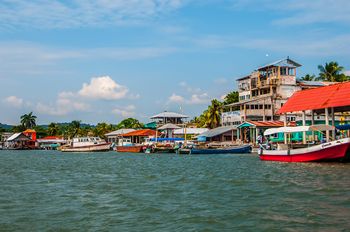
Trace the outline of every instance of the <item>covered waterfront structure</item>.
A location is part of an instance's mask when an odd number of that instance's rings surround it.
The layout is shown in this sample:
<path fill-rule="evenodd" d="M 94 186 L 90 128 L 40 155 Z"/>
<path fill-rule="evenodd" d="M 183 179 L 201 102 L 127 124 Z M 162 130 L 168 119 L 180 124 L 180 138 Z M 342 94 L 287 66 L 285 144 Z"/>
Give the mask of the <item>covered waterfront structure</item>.
<path fill-rule="evenodd" d="M 305 126 L 306 124 L 306 111 L 311 111 L 311 124 L 314 124 L 315 118 L 315 114 L 323 114 L 325 117 L 325 124 L 328 125 L 336 126 L 335 121 L 335 113 L 344 114 L 350 111 L 350 82 L 341 83 L 318 88 L 300 91 L 296 92 L 292 96 L 281 108 L 277 113 L 284 116 L 284 125 L 287 126 L 287 114 L 290 113 L 302 112 L 302 125 Z M 330 142 L 330 132 L 326 130 L 326 140 Z M 303 132 L 303 142 L 306 143 L 306 132 Z M 335 139 L 336 133 L 335 129 L 332 132 L 332 138 Z M 285 143 L 286 141 L 286 135 L 285 137 Z"/>

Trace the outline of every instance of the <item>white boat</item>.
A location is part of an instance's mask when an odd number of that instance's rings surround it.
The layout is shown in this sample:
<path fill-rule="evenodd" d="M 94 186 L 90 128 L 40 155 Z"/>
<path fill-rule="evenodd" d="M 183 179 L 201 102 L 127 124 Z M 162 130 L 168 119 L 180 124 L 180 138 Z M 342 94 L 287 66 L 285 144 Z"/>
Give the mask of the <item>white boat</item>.
<path fill-rule="evenodd" d="M 59 150 L 63 152 L 92 152 L 105 151 L 109 151 L 110 149 L 111 144 L 106 142 L 106 141 L 101 139 L 98 137 L 80 137 L 78 138 L 73 138 L 69 145 L 62 146 Z"/>
<path fill-rule="evenodd" d="M 336 160 L 346 159 L 350 152 L 350 138 L 344 138 L 333 141 L 319 144 L 306 145 L 308 144 L 300 144 L 298 148 L 293 148 L 291 144 L 279 144 L 278 148 L 275 150 L 260 148 L 259 153 L 261 160 L 270 161 L 295 162 L 309 162 L 313 161 Z M 266 130 L 264 133 L 265 136 L 277 133 L 291 133 L 296 132 L 317 131 L 321 131 L 334 130 L 334 126 L 324 125 L 315 125 L 311 126 L 289 127 L 274 128 Z"/>

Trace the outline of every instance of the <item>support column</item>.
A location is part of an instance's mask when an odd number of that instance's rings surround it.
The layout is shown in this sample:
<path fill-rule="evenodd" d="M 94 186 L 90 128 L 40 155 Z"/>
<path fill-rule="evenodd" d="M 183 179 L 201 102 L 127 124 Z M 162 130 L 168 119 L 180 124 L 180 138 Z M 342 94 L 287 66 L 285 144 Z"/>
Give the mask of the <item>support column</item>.
<path fill-rule="evenodd" d="M 325 108 L 325 125 L 329 125 L 329 117 L 328 108 Z M 326 133 L 326 141 L 329 142 L 329 130 L 327 130 Z"/>
<path fill-rule="evenodd" d="M 332 126 L 335 128 L 332 130 L 332 139 L 335 140 L 337 140 L 335 138 L 336 134 L 335 127 L 335 118 L 334 109 L 332 106 L 331 111 Z"/>
<path fill-rule="evenodd" d="M 311 125 L 314 125 L 315 124 L 314 117 L 314 110 L 312 110 L 311 113 Z M 315 139 L 315 133 L 316 132 L 312 131 L 312 137 L 314 141 Z"/>
<path fill-rule="evenodd" d="M 284 114 L 284 127 L 288 126 L 287 125 L 287 116 L 288 115 Z M 288 134 L 284 133 L 284 143 L 287 144 L 287 135 Z"/>
<path fill-rule="evenodd" d="M 305 111 L 302 111 L 302 125 L 305 126 L 306 126 L 306 115 Z M 303 135 L 303 144 L 306 144 L 306 133 L 304 130 Z"/>
<path fill-rule="evenodd" d="M 255 143 L 256 143 L 257 138 L 259 135 L 259 129 L 257 127 L 256 130 Z"/>

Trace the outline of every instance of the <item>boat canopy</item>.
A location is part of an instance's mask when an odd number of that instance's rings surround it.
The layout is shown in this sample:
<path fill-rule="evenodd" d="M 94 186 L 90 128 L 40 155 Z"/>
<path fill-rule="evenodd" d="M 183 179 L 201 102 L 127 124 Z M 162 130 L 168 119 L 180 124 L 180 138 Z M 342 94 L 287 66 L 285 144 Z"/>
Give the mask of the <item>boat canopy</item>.
<path fill-rule="evenodd" d="M 283 127 L 267 129 L 264 133 L 265 136 L 278 133 L 293 133 L 298 132 L 317 131 L 321 131 L 334 130 L 335 128 L 334 126 L 326 125 L 310 125 L 312 126 L 307 126 L 289 127 Z"/>
<path fill-rule="evenodd" d="M 350 130 L 350 124 L 346 124 L 342 125 L 337 125 L 336 128 L 340 130 Z"/>

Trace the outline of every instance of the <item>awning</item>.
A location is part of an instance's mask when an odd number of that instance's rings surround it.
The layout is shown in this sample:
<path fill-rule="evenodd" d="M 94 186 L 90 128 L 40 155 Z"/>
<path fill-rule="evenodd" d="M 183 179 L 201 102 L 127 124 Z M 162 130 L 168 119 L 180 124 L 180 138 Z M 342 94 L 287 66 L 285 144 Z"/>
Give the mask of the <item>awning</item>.
<path fill-rule="evenodd" d="M 294 133 L 298 132 L 317 131 L 321 131 L 334 130 L 335 128 L 335 127 L 328 125 L 310 125 L 312 126 L 307 126 L 289 127 L 283 127 L 267 129 L 264 133 L 265 136 L 278 133 Z"/>

